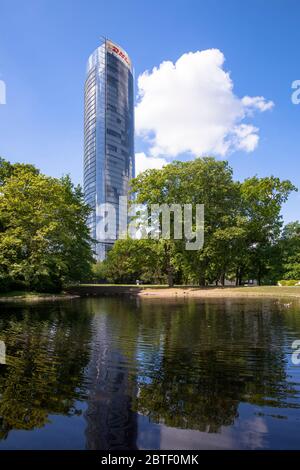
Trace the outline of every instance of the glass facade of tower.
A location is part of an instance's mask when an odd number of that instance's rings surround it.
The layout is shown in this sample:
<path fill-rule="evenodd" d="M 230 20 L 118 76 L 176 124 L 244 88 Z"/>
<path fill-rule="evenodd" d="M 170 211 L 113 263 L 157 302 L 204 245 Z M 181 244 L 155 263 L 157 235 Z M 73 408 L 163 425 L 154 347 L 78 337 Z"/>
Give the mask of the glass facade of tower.
<path fill-rule="evenodd" d="M 108 203 L 112 204 L 116 209 L 117 237 L 119 226 L 119 197 L 128 195 L 129 180 L 134 176 L 134 104 L 133 73 L 130 59 L 124 50 L 109 40 L 103 39 L 102 43 L 89 58 L 85 86 L 84 131 L 84 184 L 85 200 L 93 209 L 88 221 L 92 237 L 97 241 L 101 239 L 98 226 L 102 215 L 99 208 L 101 204 Z M 98 242 L 95 249 L 97 260 L 103 260 L 115 240 L 106 240 Z"/>

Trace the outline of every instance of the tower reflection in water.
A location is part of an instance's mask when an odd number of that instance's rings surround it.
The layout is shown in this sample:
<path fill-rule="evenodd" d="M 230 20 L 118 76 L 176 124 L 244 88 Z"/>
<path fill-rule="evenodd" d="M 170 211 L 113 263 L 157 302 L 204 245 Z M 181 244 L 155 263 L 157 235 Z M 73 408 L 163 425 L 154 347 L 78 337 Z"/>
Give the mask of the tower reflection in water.
<path fill-rule="evenodd" d="M 108 324 L 109 320 L 107 314 L 96 315 L 93 319 L 93 328 L 94 332 L 93 341 L 93 345 L 90 362 L 87 374 L 90 385 L 89 396 L 87 402 L 88 406 L 85 416 L 87 422 L 86 435 L 86 448 L 91 450 L 102 449 L 117 449 L 121 450 L 132 449 L 136 449 L 137 429 L 137 416 L 132 410 L 132 382 L 123 352 L 119 348 L 115 348 L 112 344 L 114 340 Z"/>

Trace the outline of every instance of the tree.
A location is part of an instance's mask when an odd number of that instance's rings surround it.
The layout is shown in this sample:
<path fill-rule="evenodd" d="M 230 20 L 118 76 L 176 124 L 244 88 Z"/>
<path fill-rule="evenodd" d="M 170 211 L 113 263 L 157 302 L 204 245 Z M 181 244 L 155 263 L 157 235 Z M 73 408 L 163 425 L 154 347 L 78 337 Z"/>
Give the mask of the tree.
<path fill-rule="evenodd" d="M 280 214 L 282 205 L 288 198 L 291 191 L 297 191 L 296 187 L 288 180 L 282 181 L 274 176 L 262 178 L 255 177 L 246 179 L 240 186 L 241 194 L 241 201 L 242 225 L 246 234 L 238 259 L 237 272 L 237 276 L 240 284 L 244 275 L 246 275 L 251 278 L 257 279 L 259 284 L 268 274 L 272 270 L 270 261 L 276 252 L 275 248 L 280 235 L 282 224 L 282 218 Z"/>
<path fill-rule="evenodd" d="M 6 180 L 12 176 L 13 174 L 17 174 L 18 171 L 22 169 L 29 171 L 27 172 L 31 172 L 36 175 L 40 174 L 39 173 L 39 170 L 33 165 L 29 164 L 19 163 L 12 164 L 8 161 L 0 157 L 0 186 L 4 185 Z"/>
<path fill-rule="evenodd" d="M 281 252 L 282 272 L 278 279 L 295 280 L 300 280 L 300 222 L 296 221 L 288 224 L 284 227 L 279 245 Z"/>
<path fill-rule="evenodd" d="M 117 283 L 135 283 L 137 279 L 146 283 L 161 282 L 165 282 L 164 272 L 162 263 L 164 259 L 163 256 L 163 245 L 153 240 L 134 240 L 129 238 L 124 240 L 117 240 L 112 248 L 108 253 L 107 259 L 102 264 L 102 272 L 109 281 Z"/>
<path fill-rule="evenodd" d="M 166 247 L 165 263 L 168 267 L 170 285 L 175 272 L 183 269 L 185 277 L 204 285 L 212 278 L 218 279 L 221 275 L 224 278 L 229 266 L 228 254 L 233 250 L 231 246 L 233 235 L 237 238 L 243 235 L 243 229 L 237 226 L 237 219 L 239 207 L 239 185 L 233 181 L 232 171 L 227 162 L 223 161 L 218 161 L 213 158 L 206 157 L 187 162 L 175 162 L 159 170 L 147 170 L 132 181 L 132 190 L 136 195 L 137 202 L 149 205 L 156 204 L 204 204 L 205 208 L 205 226 L 204 231 L 205 241 L 203 249 L 196 251 L 185 251 L 185 240 L 161 240 Z M 214 273 L 211 267 L 215 266 Z"/>
<path fill-rule="evenodd" d="M 97 261 L 97 262 L 92 264 L 91 271 L 91 278 L 93 282 L 98 283 L 99 283 L 106 279 L 106 272 L 105 263 L 102 261 Z M 86 280 L 89 281 L 89 279 Z"/>
<path fill-rule="evenodd" d="M 84 204 L 82 190 L 78 187 L 74 187 L 69 177 L 65 177 L 60 180 L 43 175 L 33 166 L 20 164 L 12 165 L 2 159 L 0 163 L 1 194 L 0 201 L 0 279 L 2 279 L 2 288 L 12 285 L 21 285 L 27 288 L 42 291 L 59 291 L 64 283 L 78 280 L 88 275 L 92 261 L 91 240 L 86 220 L 90 211 L 89 207 Z"/>
<path fill-rule="evenodd" d="M 204 204 L 205 208 L 204 247 L 199 251 L 185 251 L 185 240 L 161 240 L 165 247 L 164 262 L 169 275 L 169 285 L 173 284 L 174 275 L 181 273 L 183 279 L 198 283 L 202 286 L 220 281 L 223 285 L 226 278 L 236 278 L 236 284 L 242 284 L 244 279 L 254 278 L 261 282 L 274 282 L 275 271 L 274 266 L 278 255 L 276 245 L 280 236 L 282 221 L 280 213 L 282 205 L 287 199 L 291 191 L 297 190 L 289 180 L 282 181 L 274 176 L 262 178 L 255 177 L 246 179 L 243 183 L 233 181 L 232 170 L 226 161 L 218 161 L 210 157 L 205 157 L 186 162 L 175 162 L 159 170 L 147 170 L 132 181 L 132 189 L 138 203 L 150 204 Z"/>

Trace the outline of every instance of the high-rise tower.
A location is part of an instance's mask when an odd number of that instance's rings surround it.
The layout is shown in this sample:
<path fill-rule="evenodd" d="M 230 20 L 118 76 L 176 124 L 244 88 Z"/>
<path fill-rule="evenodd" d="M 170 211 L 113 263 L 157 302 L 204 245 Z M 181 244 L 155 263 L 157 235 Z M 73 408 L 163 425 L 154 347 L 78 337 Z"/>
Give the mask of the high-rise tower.
<path fill-rule="evenodd" d="M 101 218 L 100 205 L 106 203 L 112 204 L 116 211 L 116 218 L 117 238 L 119 233 L 119 197 L 128 195 L 128 182 L 134 175 L 134 105 L 133 72 L 131 61 L 126 52 L 119 46 L 107 39 L 102 39 L 101 45 L 92 53 L 88 60 L 85 88 L 84 121 L 84 184 L 85 200 L 93 209 L 88 221 L 92 237 L 98 241 L 95 249 L 98 260 L 104 260 L 108 249 L 113 245 L 113 240 L 101 240 L 99 229 L 99 223 Z"/>

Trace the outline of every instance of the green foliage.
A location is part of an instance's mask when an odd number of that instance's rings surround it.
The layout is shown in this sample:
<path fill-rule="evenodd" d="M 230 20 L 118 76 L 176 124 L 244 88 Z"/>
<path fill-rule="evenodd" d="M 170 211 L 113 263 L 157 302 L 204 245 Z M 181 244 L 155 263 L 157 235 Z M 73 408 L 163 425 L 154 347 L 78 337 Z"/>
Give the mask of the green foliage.
<path fill-rule="evenodd" d="M 255 177 L 246 179 L 241 185 L 241 210 L 244 217 L 244 225 L 246 232 L 243 249 L 244 257 L 240 259 L 240 264 L 239 269 L 241 274 L 248 274 L 249 277 L 257 279 L 259 283 L 264 282 L 273 282 L 279 278 L 275 278 L 274 266 L 279 261 L 278 254 L 278 250 L 276 246 L 279 238 L 282 225 L 282 218 L 280 214 L 282 205 L 287 199 L 291 191 L 298 190 L 288 181 L 282 181 L 272 176 L 270 177 L 261 178 Z"/>
<path fill-rule="evenodd" d="M 106 275 L 105 263 L 100 261 L 97 262 L 92 264 L 91 271 L 91 277 L 92 281 L 97 283 L 102 281 L 106 279 L 107 273 Z"/>
<path fill-rule="evenodd" d="M 282 272 L 281 248 L 279 243 L 282 221 L 280 213 L 282 205 L 287 199 L 290 192 L 297 189 L 288 181 L 282 181 L 274 177 L 261 178 L 255 177 L 246 179 L 242 184 L 233 180 L 232 171 L 227 162 L 207 157 L 185 162 L 175 162 L 159 170 L 147 170 L 132 181 L 132 191 L 136 197 L 136 202 L 148 205 L 155 204 L 205 204 L 204 248 L 197 251 L 186 251 L 185 240 L 176 240 L 172 237 L 174 220 L 171 214 L 171 240 L 120 240 L 115 244 L 103 266 L 106 278 L 113 282 L 128 283 L 140 279 L 150 282 L 168 281 L 170 287 L 175 283 L 196 283 L 203 285 L 221 282 L 223 285 L 225 278 L 235 279 L 237 286 L 250 279 L 257 279 L 259 283 L 272 284 L 276 283 Z M 285 268 L 289 276 L 300 277 L 295 275 L 300 264 L 299 252 L 293 251 L 286 263 Z"/>
<path fill-rule="evenodd" d="M 105 277 L 109 282 L 120 283 L 135 283 L 137 279 L 147 283 L 156 283 L 165 282 L 166 278 L 164 275 L 162 263 L 164 259 L 163 252 L 163 245 L 153 240 L 134 240 L 129 238 L 125 240 L 117 240 L 112 250 L 108 254 L 107 259 L 103 262 L 102 267 Z"/>
<path fill-rule="evenodd" d="M 79 187 L 74 187 L 69 177 L 65 177 L 60 180 L 43 175 L 31 165 L 16 164 L 12 165 L 2 159 L 0 163 L 1 194 L 0 201 L 0 289 L 6 289 L 17 286 L 43 292 L 49 292 L 60 291 L 64 283 L 80 280 L 88 275 L 92 258 L 89 231 L 86 224 L 89 208 L 83 202 L 83 195 Z"/>
<path fill-rule="evenodd" d="M 231 238 L 235 225 L 235 220 L 237 216 L 237 199 L 239 195 L 239 188 L 232 178 L 232 171 L 227 162 L 207 157 L 187 162 L 176 162 L 166 166 L 161 170 L 147 170 L 132 181 L 132 191 L 137 195 L 137 202 L 149 205 L 153 203 L 164 204 L 205 204 L 205 244 L 203 250 L 196 251 L 185 251 L 185 240 L 174 240 L 162 241 L 165 245 L 165 264 L 171 286 L 175 273 L 181 271 L 181 278 L 205 284 L 207 277 L 218 277 L 224 270 L 220 256 L 222 254 L 227 256 Z M 236 227 L 236 235 L 240 236 L 243 231 Z M 219 258 L 218 263 L 214 263 L 214 259 Z"/>
<path fill-rule="evenodd" d="M 278 280 L 278 285 L 283 286 L 300 286 L 300 280 L 280 280 L 279 282 Z"/>
<path fill-rule="evenodd" d="M 283 279 L 287 280 L 300 279 L 300 225 L 299 221 L 298 221 L 287 224 L 284 228 L 281 239 L 278 244 L 281 252 L 281 260 L 282 264 L 280 273 Z"/>

